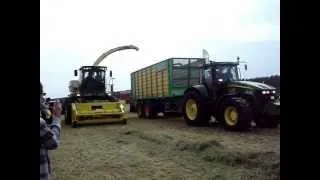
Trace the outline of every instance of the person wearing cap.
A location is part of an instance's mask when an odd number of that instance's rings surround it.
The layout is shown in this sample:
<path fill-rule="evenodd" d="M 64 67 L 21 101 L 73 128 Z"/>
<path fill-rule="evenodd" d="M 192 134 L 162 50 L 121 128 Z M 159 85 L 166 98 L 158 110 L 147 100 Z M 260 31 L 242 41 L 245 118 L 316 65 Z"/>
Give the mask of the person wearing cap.
<path fill-rule="evenodd" d="M 59 145 L 61 127 L 60 122 L 61 109 L 61 104 L 58 102 L 54 104 L 53 109 L 51 114 L 52 118 L 52 120 L 51 124 L 47 124 L 45 120 L 43 120 L 40 115 L 40 180 L 47 180 L 51 179 L 51 165 L 48 150 L 52 150 L 56 149 Z M 42 103 L 44 98 L 45 93 L 43 92 L 43 88 L 41 82 L 40 83 L 40 107 Z"/>

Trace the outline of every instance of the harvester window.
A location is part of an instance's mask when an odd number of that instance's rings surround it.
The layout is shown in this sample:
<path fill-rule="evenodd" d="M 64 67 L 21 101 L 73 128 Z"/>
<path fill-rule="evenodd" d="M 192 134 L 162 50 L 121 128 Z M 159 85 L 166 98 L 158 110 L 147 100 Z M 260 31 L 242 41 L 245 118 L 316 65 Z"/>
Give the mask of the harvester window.
<path fill-rule="evenodd" d="M 87 78 L 88 77 L 88 73 L 89 72 L 85 71 L 83 73 L 83 79 Z"/>
<path fill-rule="evenodd" d="M 103 71 L 101 71 L 100 74 L 102 78 L 105 78 L 105 72 Z"/>
<path fill-rule="evenodd" d="M 95 77 L 95 79 L 98 81 L 102 81 L 100 82 L 104 81 L 105 73 L 102 71 L 99 72 L 98 71 Z"/>
<path fill-rule="evenodd" d="M 84 78 L 86 78 L 90 77 L 95 78 L 96 74 L 95 72 L 89 71 L 85 71 L 84 74 Z"/>

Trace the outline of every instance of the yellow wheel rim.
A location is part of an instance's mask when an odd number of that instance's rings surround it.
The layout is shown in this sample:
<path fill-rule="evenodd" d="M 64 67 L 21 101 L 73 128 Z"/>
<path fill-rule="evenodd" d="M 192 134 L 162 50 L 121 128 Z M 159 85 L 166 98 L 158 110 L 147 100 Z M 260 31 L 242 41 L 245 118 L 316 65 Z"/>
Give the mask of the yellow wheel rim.
<path fill-rule="evenodd" d="M 227 124 L 232 126 L 236 125 L 238 121 L 238 117 L 239 117 L 237 109 L 234 107 L 230 106 L 226 108 L 224 112 L 224 117 Z"/>
<path fill-rule="evenodd" d="M 186 103 L 186 113 L 187 117 L 191 120 L 195 120 L 197 116 L 198 112 L 197 104 L 195 100 L 193 99 L 188 99 Z"/>

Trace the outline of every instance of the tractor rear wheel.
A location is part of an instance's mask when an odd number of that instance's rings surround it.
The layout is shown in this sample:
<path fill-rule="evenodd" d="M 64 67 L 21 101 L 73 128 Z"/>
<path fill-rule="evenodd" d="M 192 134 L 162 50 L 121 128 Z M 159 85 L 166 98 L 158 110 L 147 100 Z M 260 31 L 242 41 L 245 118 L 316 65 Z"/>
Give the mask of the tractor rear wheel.
<path fill-rule="evenodd" d="M 226 130 L 233 131 L 243 131 L 249 128 L 250 127 L 250 123 L 252 119 L 252 113 L 250 105 L 245 99 L 239 98 L 231 98 L 227 99 L 223 102 L 222 103 L 220 107 L 220 115 L 219 113 L 220 120 L 223 124 Z"/>
<path fill-rule="evenodd" d="M 206 109 L 206 105 L 205 101 L 201 95 L 194 91 L 189 91 L 184 95 L 183 112 L 183 116 L 187 124 L 193 126 L 203 125 L 207 123 L 209 120 L 209 114 Z"/>

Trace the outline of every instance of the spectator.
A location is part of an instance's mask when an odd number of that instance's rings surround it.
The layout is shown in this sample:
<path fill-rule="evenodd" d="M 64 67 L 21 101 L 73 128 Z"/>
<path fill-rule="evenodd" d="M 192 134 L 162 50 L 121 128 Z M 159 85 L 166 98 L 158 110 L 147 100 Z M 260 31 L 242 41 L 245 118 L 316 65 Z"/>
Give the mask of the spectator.
<path fill-rule="evenodd" d="M 51 179 L 51 165 L 48 150 L 52 150 L 57 148 L 59 145 L 60 133 L 61 129 L 60 120 L 61 109 L 61 105 L 59 102 L 54 104 L 52 112 L 52 122 L 51 124 L 47 124 L 47 122 L 40 117 L 40 180 L 47 180 Z M 44 94 L 41 82 L 40 83 L 40 104 L 42 99 Z"/>

